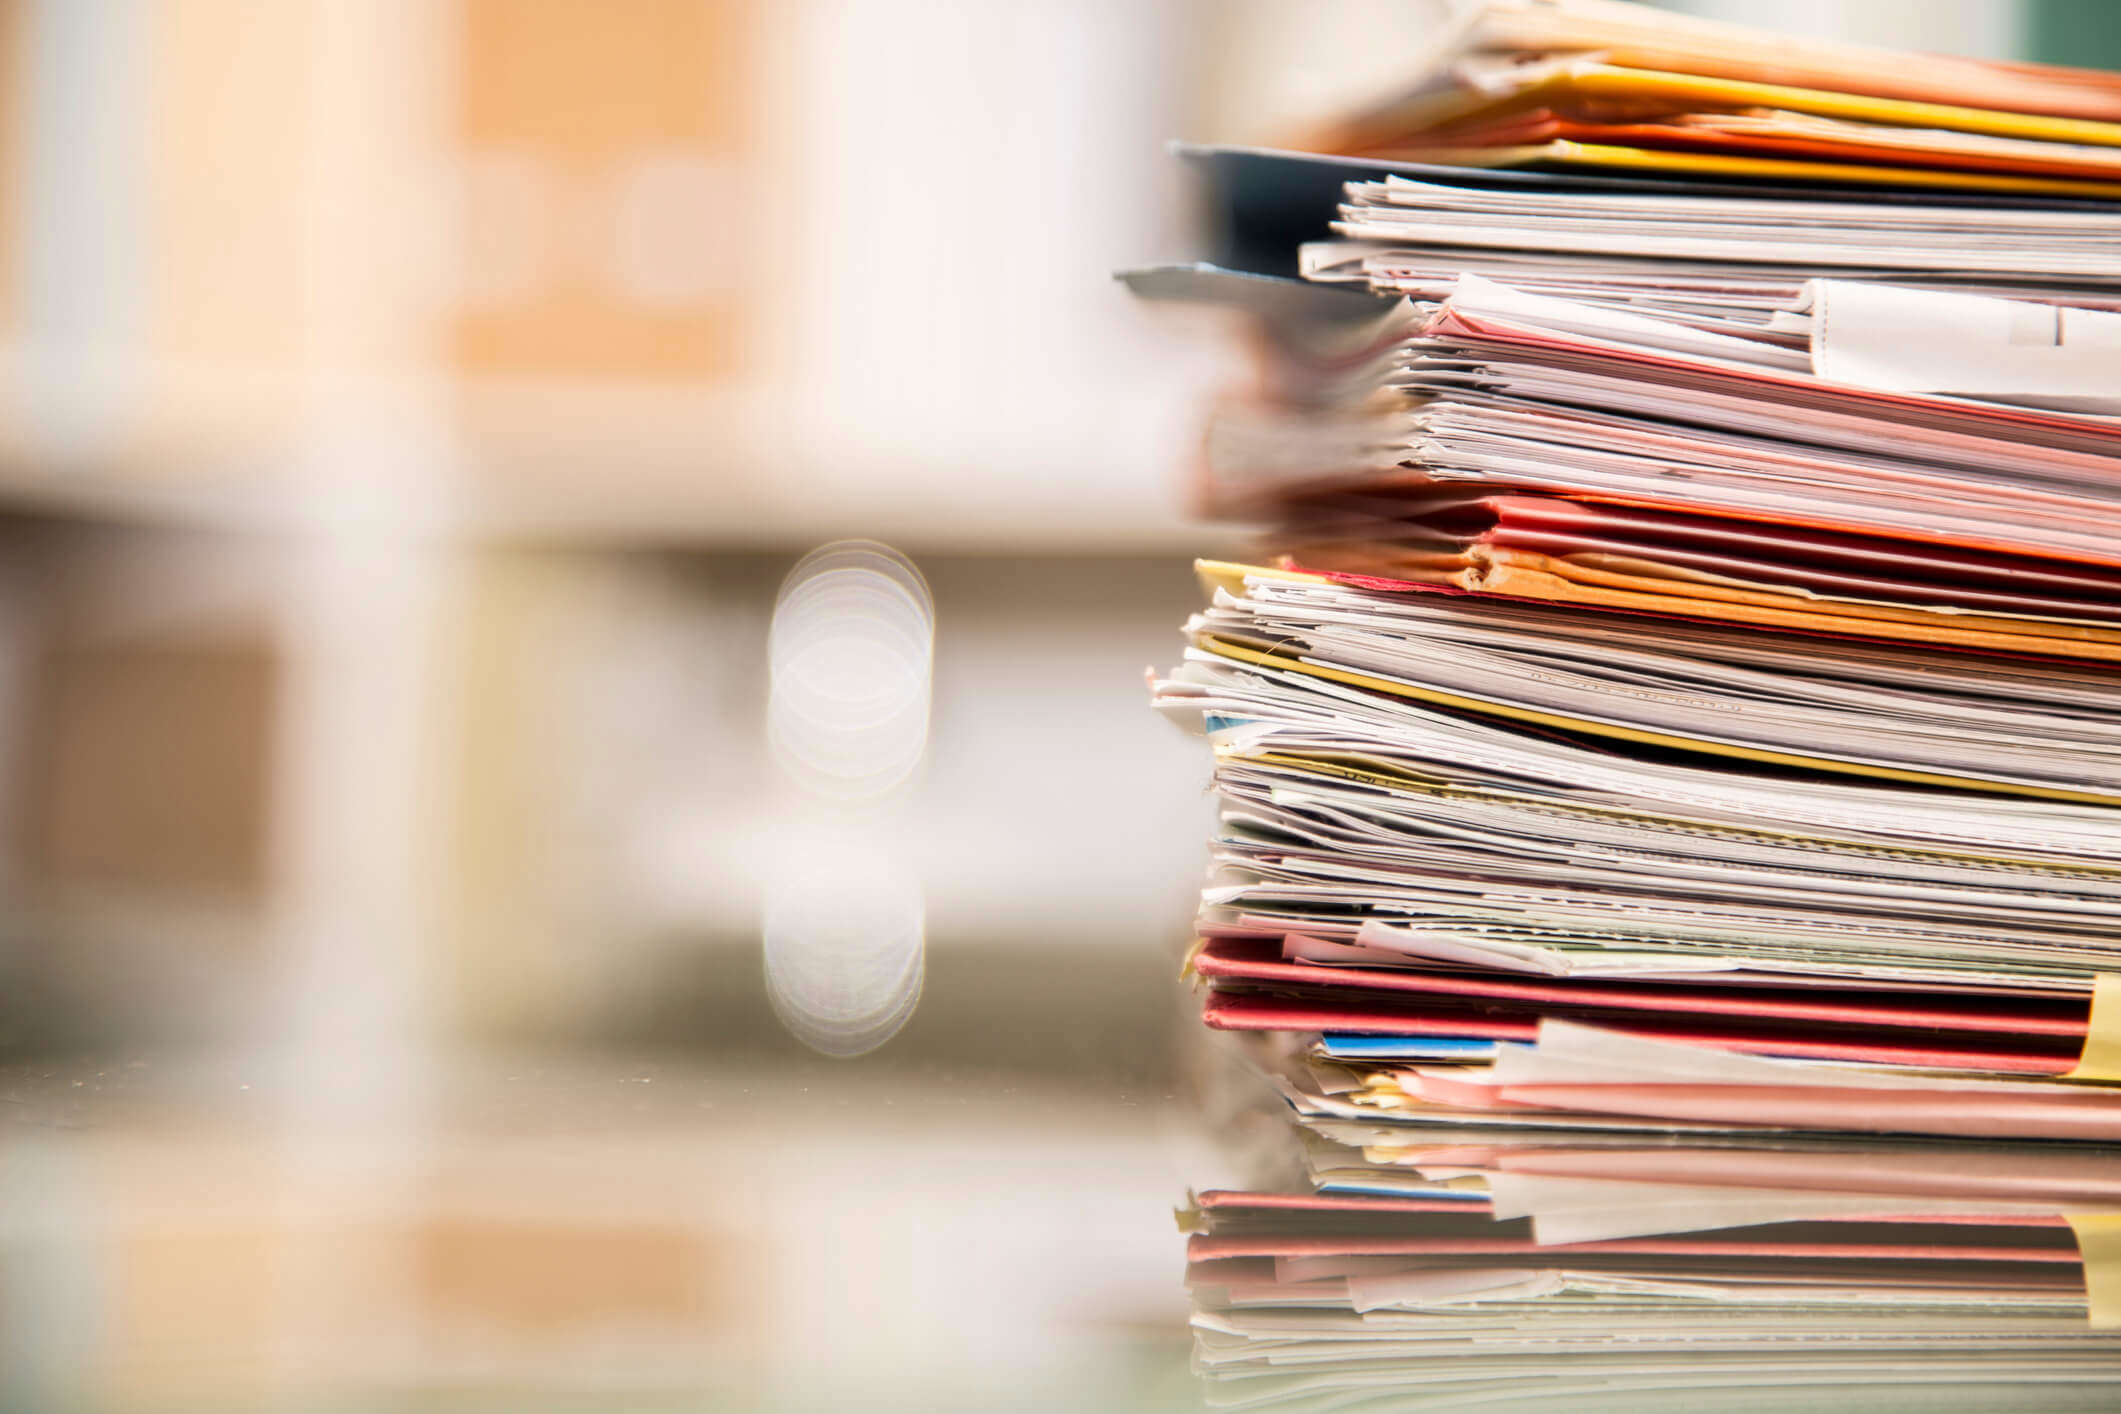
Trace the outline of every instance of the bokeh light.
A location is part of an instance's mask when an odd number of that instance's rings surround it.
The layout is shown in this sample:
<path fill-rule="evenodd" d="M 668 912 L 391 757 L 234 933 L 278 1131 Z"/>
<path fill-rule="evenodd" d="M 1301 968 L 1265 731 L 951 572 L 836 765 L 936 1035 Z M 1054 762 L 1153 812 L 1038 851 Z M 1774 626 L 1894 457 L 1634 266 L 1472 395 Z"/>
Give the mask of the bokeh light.
<path fill-rule="evenodd" d="M 767 886 L 762 934 L 767 988 L 774 1009 L 790 1033 L 821 1054 L 849 1059 L 875 1049 L 896 1034 L 917 1009 L 924 978 L 924 905 L 918 884 L 868 848 L 830 849 Z"/>
<path fill-rule="evenodd" d="M 775 759 L 802 795 L 806 812 L 825 808 L 834 821 L 819 834 L 809 830 L 766 884 L 762 933 L 765 972 L 771 1004 L 791 1034 L 826 1056 L 853 1057 L 874 1049 L 900 1030 L 918 1004 L 924 973 L 924 901 L 920 885 L 881 850 L 877 807 L 910 780 L 926 754 L 935 621 L 928 584 L 905 556 L 874 541 L 846 541 L 824 546 L 801 559 L 782 584 L 769 632 L 768 738 Z"/>
<path fill-rule="evenodd" d="M 926 751 L 933 656 L 933 608 L 926 582 L 908 559 L 885 546 L 864 540 L 828 544 L 803 558 L 784 581 L 774 612 L 769 641 L 770 688 L 767 735 L 776 758 L 795 782 L 819 796 L 846 801 L 872 800 L 894 791 L 914 773 Z"/>

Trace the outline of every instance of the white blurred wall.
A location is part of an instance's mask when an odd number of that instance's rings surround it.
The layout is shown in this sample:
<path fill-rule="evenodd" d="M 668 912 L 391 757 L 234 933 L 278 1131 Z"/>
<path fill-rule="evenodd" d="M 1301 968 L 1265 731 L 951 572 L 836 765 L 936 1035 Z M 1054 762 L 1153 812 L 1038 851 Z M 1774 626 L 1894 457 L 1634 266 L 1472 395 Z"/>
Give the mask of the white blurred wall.
<path fill-rule="evenodd" d="M 1669 8 L 1718 20 L 1769 27 L 1791 33 L 1910 50 L 1988 58 L 2016 58 L 2024 6 L 2014 0 L 1703 0 L 1670 0 Z"/>

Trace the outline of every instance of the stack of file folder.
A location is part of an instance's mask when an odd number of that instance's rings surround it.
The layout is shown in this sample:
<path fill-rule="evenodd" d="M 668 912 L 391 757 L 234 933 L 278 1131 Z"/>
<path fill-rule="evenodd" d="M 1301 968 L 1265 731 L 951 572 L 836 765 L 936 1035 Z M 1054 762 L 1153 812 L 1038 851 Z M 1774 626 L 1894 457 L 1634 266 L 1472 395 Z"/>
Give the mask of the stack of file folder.
<path fill-rule="evenodd" d="M 1302 1063 L 1275 1073 L 1299 1108 L 1352 1122 L 1608 1133 L 1827 1134 L 2121 1144 L 2121 77 L 1889 54 L 1756 35 L 1626 4 L 1505 1 L 1472 7 L 1427 75 L 1290 152 L 1187 148 L 1222 218 L 1215 261 L 1129 273 L 1138 294 L 1234 306 L 1257 332 L 1258 376 L 1212 410 L 1200 481 L 1208 509 L 1262 527 L 1261 553 L 1245 563 L 1206 563 L 1184 662 L 1154 684 L 1156 705 L 1208 736 L 1222 812 L 1191 962 L 1210 1027 L 1284 1037 Z"/>
<path fill-rule="evenodd" d="M 1311 139 L 1320 149 L 1357 155 L 1500 167 L 1543 166 L 1777 180 L 2117 195 L 2121 172 L 2109 124 L 2121 118 L 2121 80 L 2108 73 L 1914 55 L 1770 34 L 1611 0 L 1490 0 L 1460 7 L 1429 68 Z"/>

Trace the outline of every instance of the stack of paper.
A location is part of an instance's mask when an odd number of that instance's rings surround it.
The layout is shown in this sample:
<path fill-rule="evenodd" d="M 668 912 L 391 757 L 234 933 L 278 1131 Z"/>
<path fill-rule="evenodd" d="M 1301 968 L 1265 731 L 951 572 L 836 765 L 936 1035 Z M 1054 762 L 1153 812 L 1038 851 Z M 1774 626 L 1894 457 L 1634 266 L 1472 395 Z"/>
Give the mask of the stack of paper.
<path fill-rule="evenodd" d="M 1209 566 L 1212 606 L 1193 620 L 1186 664 L 1156 685 L 1159 705 L 1199 723 L 1214 743 L 1222 816 L 1191 969 L 1206 981 L 1205 1018 L 1219 1028 L 1316 1033 L 1329 1056 L 1433 1066 L 1384 1071 L 1387 1088 L 1460 1110 L 1539 1106 L 1628 1115 L 1646 1126 L 1681 1118 L 1812 1129 L 2121 1140 L 2121 1090 L 2080 1081 L 2110 1079 L 2121 913 L 2121 676 L 2106 665 L 1444 596 L 1281 571 Z M 1573 1052 L 1550 1054 L 1556 1017 L 1681 1044 L 1619 1058 L 1610 1085 Z M 1492 1073 L 1434 1070 L 1491 1058 L 1464 1043 L 1538 1042 L 1537 1050 L 1500 1052 Z M 1638 1087 L 1700 1094 L 1649 1106 Z"/>
<path fill-rule="evenodd" d="M 2121 196 L 2121 82 L 2110 74 L 1910 55 L 1771 35 L 1609 0 L 1493 0 L 1462 7 L 1458 24 L 1427 73 L 1313 138 L 1320 150 L 1492 166 L 1555 165 L 1828 183 L 1941 185 Z"/>
<path fill-rule="evenodd" d="M 1626 5 L 1497 3 L 1475 9 L 1432 74 L 1335 130 L 1330 156 L 1199 152 L 1227 212 L 1226 264 L 1139 272 L 1138 291 L 1247 309 L 1263 334 L 1259 380 L 1220 409 L 1206 447 L 1216 508 L 1271 527 L 1258 564 L 1207 564 L 1184 664 L 1155 684 L 1156 703 L 1210 738 L 1222 812 L 1191 965 L 1212 1027 L 1293 1035 L 1323 1069 L 1284 1083 L 1319 1116 L 1628 1133 L 1860 1134 L 2121 1143 L 2121 222 L 2121 78 L 1780 44 Z"/>

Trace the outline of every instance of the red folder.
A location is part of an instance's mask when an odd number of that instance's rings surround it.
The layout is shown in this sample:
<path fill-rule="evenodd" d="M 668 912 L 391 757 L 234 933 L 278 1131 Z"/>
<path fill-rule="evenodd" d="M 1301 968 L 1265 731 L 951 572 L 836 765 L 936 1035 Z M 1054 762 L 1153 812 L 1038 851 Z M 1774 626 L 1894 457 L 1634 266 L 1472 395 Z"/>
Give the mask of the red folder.
<path fill-rule="evenodd" d="M 1878 1033 L 1835 1028 L 1750 1024 L 1675 1010 L 1603 1014 L 1596 1019 L 1612 1028 L 1667 1040 L 1789 1058 L 2047 1076 L 2067 1074 L 2077 1064 L 2079 1048 L 2013 1044 L 2018 1038 L 1879 1028 Z M 1211 1028 L 1235 1030 L 1342 1031 L 1371 1034 L 1453 1036 L 1522 1042 L 1534 1041 L 1539 1020 L 1561 1009 L 1517 1005 L 1453 1006 L 1449 998 L 1426 1004 L 1372 1000 L 1376 993 L 1317 998 L 1217 989 L 1206 993 L 1202 1018 Z"/>
<path fill-rule="evenodd" d="M 1556 1014 L 1607 1011 L 1900 1030 L 2020 1038 L 2037 1047 L 2079 1054 L 2088 1028 L 2090 998 L 1993 998 L 1959 992 L 1871 991 L 1862 989 L 1765 987 L 1715 982 L 1667 982 L 1522 978 L 1511 975 L 1336 965 L 1284 960 L 1278 940 L 1217 938 L 1206 941 L 1192 959 L 1195 972 L 1209 980 L 1295 990 L 1301 996 L 1326 988 L 1336 998 L 1368 993 L 1366 999 L 1389 1004 L 1410 996 L 1538 1008 Z"/>

